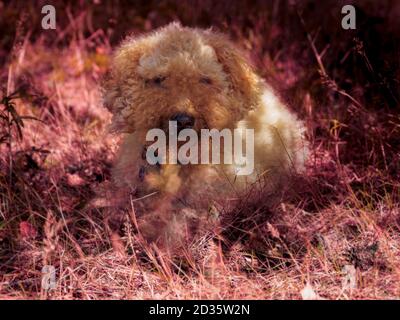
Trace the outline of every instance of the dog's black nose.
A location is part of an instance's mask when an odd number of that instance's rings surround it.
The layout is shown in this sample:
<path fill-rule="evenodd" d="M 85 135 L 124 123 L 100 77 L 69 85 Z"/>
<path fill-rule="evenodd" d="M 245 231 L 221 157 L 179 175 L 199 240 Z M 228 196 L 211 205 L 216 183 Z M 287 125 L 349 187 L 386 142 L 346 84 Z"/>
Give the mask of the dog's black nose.
<path fill-rule="evenodd" d="M 170 119 L 171 121 L 175 121 L 177 122 L 177 126 L 179 129 L 188 128 L 192 128 L 194 124 L 194 118 L 191 116 L 185 113 L 176 113 L 178 114 L 174 114 Z"/>

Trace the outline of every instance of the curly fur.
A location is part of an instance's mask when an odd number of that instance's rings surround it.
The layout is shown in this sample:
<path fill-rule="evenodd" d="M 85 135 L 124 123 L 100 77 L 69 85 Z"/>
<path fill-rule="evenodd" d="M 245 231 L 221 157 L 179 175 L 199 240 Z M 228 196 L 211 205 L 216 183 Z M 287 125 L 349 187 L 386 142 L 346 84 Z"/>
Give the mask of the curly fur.
<path fill-rule="evenodd" d="M 244 191 L 252 184 L 268 180 L 276 187 L 285 180 L 290 172 L 302 169 L 307 151 L 304 141 L 304 127 L 294 114 L 288 110 L 271 88 L 254 71 L 241 52 L 223 35 L 210 30 L 192 29 L 173 23 L 150 34 L 135 38 L 129 38 L 116 50 L 110 72 L 104 84 L 104 104 L 113 113 L 112 131 L 125 134 L 113 172 L 113 180 L 116 187 L 136 189 L 138 195 L 145 196 L 154 192 L 158 194 L 140 201 L 147 212 L 179 212 L 188 208 L 208 208 L 216 198 L 226 198 Z M 164 123 L 176 112 L 189 112 L 196 120 L 194 129 L 209 128 L 223 129 L 252 128 L 255 133 L 255 170 L 251 176 L 236 177 L 234 165 L 165 165 L 156 168 L 150 167 L 142 157 L 146 134 L 151 128 L 162 128 Z M 162 82 L 153 81 L 162 78 Z"/>

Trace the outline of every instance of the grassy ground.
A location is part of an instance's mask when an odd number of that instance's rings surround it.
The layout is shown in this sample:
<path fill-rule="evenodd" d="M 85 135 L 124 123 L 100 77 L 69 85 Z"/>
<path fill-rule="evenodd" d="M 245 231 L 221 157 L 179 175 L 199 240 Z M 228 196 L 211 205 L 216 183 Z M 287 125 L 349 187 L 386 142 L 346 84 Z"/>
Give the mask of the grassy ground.
<path fill-rule="evenodd" d="M 0 28 L 4 35 L 0 41 L 1 116 L 0 125 L 0 298 L 101 299 L 117 298 L 136 299 L 241 299 L 245 298 L 264 299 L 391 299 L 400 297 L 400 105 L 400 31 L 400 4 L 396 1 L 357 1 L 357 30 L 344 31 L 341 27 L 341 1 L 286 1 L 218 2 L 206 1 L 137 1 L 134 6 L 124 2 L 93 1 L 87 4 L 67 5 L 57 1 L 57 30 L 40 30 L 41 2 L 0 2 Z M 104 223 L 104 213 L 88 205 L 110 178 L 110 170 L 119 137 L 106 134 L 110 115 L 101 105 L 99 83 L 107 68 L 112 48 L 127 34 L 145 32 L 175 20 L 189 26 L 213 27 L 229 34 L 238 45 L 245 48 L 258 71 L 277 89 L 288 104 L 306 123 L 312 149 L 305 176 L 300 179 L 300 188 L 290 188 L 279 206 L 266 207 L 262 192 L 240 204 L 233 212 L 222 214 L 220 223 L 197 238 L 188 247 L 181 260 L 172 260 L 152 245 L 145 243 L 135 229 L 134 206 L 123 211 L 124 222 L 121 232 L 125 255 L 117 254 L 120 244 L 110 236 Z M 49 291 L 41 290 L 41 270 L 44 265 L 54 265 L 58 281 L 56 289 Z M 223 237 L 230 245 L 229 251 L 215 239 Z"/>

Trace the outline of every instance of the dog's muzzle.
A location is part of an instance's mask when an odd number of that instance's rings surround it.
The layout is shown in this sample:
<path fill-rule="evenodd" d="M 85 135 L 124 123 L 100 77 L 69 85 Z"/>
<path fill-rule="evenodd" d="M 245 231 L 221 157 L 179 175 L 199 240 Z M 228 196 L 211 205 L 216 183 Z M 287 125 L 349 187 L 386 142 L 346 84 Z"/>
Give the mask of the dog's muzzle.
<path fill-rule="evenodd" d="M 181 130 L 188 128 L 192 128 L 194 125 L 195 121 L 194 117 L 186 113 L 177 113 L 173 115 L 172 115 L 169 121 L 175 121 L 177 125 L 178 132 Z"/>

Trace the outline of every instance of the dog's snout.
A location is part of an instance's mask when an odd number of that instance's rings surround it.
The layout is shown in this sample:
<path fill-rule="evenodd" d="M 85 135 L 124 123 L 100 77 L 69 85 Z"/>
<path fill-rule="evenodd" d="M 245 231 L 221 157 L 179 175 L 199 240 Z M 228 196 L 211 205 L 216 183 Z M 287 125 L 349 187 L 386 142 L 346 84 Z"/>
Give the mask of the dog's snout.
<path fill-rule="evenodd" d="M 186 113 L 176 113 L 178 114 L 174 114 L 170 119 L 170 121 L 176 121 L 177 123 L 178 128 L 192 128 L 194 124 L 194 118 L 190 115 Z"/>

